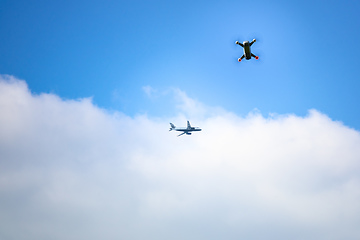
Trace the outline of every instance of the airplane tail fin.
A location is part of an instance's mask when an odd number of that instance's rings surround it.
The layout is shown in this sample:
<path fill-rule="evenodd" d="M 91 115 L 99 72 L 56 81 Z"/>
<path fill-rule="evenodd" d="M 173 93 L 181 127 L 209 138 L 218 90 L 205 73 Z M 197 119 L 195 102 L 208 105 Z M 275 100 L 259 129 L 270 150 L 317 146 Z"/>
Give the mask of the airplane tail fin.
<path fill-rule="evenodd" d="M 169 130 L 170 131 L 174 130 L 176 127 L 174 124 L 170 123 L 170 127 L 171 126 Z"/>

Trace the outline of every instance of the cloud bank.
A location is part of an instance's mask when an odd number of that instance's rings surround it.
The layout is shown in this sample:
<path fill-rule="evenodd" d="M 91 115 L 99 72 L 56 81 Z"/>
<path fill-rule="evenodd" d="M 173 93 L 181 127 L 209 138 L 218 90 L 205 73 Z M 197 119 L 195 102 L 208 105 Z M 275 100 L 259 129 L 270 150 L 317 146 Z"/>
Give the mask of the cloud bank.
<path fill-rule="evenodd" d="M 194 125 L 203 128 L 203 132 L 177 138 L 175 132 L 168 132 L 168 119 L 151 118 L 145 115 L 130 117 L 118 112 L 110 112 L 94 105 L 90 99 L 65 100 L 53 94 L 32 94 L 26 83 L 11 76 L 1 75 L 0 83 L 0 239 L 130 239 L 176 239 L 308 239 L 360 239 L 360 133 L 315 110 L 310 110 L 306 117 L 291 115 L 274 115 L 265 117 L 255 111 L 244 118 L 222 109 L 208 107 L 190 98 L 181 90 L 174 91 L 174 97 L 179 103 L 178 108 L 179 114 L 170 120 L 179 125 L 185 125 L 185 120 L 190 116 Z"/>

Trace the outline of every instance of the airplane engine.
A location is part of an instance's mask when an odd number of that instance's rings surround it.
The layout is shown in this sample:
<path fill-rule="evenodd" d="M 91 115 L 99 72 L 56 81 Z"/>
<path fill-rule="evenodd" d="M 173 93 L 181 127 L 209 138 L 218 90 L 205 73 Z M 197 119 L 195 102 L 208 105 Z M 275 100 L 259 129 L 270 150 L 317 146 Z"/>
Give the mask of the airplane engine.
<path fill-rule="evenodd" d="M 193 134 L 189 132 L 185 134 L 189 135 Z"/>

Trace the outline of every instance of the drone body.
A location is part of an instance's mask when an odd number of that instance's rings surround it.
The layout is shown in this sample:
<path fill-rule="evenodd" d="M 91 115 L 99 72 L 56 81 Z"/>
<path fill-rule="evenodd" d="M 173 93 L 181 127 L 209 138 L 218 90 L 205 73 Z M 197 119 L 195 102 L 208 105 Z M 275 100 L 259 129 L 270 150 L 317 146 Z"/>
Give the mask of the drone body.
<path fill-rule="evenodd" d="M 239 63 L 244 57 L 247 60 L 251 59 L 251 57 L 255 57 L 253 58 L 258 59 L 260 58 L 252 53 L 251 52 L 251 48 L 250 48 L 253 43 L 256 42 L 256 39 L 253 39 L 249 44 L 249 41 L 245 41 L 242 43 L 241 43 L 237 41 L 235 43 L 243 47 L 244 51 L 244 54 L 238 59 Z"/>

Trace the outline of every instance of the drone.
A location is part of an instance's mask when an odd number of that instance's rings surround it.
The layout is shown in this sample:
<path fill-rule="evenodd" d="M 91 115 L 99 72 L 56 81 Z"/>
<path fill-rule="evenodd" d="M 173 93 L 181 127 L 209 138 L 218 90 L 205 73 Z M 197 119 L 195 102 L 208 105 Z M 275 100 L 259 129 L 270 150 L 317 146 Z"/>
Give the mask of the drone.
<path fill-rule="evenodd" d="M 245 41 L 242 43 L 241 43 L 237 41 L 235 42 L 236 44 L 242 46 L 244 50 L 244 54 L 239 58 L 238 59 L 239 63 L 244 57 L 246 60 L 250 60 L 252 56 L 253 57 L 257 60 L 259 59 L 259 57 L 255 55 L 252 52 L 251 54 L 251 50 L 250 48 L 253 43 L 256 42 L 256 39 L 253 39 L 249 44 L 249 41 Z"/>

